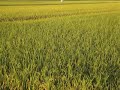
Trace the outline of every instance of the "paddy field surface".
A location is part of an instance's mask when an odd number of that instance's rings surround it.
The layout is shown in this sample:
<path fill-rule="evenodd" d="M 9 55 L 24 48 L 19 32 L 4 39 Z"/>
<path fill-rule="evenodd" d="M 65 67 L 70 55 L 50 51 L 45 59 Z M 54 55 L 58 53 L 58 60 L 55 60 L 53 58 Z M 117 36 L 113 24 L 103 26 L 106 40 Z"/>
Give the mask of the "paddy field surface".
<path fill-rule="evenodd" d="M 73 1 L 66 1 L 62 3 L 55 1 L 25 1 L 21 2 L 13 1 L 0 1 L 0 90 L 120 90 L 120 2 L 118 1 Z"/>

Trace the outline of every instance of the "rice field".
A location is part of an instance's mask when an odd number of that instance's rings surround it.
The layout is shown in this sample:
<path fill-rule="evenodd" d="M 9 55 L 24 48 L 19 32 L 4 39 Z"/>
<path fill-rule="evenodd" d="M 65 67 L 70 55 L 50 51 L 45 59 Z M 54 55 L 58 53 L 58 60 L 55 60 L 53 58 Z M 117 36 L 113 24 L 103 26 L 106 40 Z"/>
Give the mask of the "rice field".
<path fill-rule="evenodd" d="M 89 1 L 83 2 L 73 2 L 67 1 L 63 3 L 57 2 L 45 2 L 40 1 L 22 2 L 0 2 L 0 90 L 120 90 L 120 2 L 102 2 Z"/>

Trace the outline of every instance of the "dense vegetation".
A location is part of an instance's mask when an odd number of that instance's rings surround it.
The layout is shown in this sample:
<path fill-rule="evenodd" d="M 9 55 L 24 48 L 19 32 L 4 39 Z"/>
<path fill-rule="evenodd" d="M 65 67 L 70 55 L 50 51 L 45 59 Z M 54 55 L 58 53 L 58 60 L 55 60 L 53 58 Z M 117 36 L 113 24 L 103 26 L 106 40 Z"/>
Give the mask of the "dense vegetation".
<path fill-rule="evenodd" d="M 34 5 L 34 8 L 32 5 L 28 6 L 0 6 L 0 89 L 3 90 L 120 90 L 120 7 L 119 3 L 99 3 L 97 4 L 76 4 L 54 5 Z"/>
<path fill-rule="evenodd" d="M 19 1 L 17 2 L 24 1 L 61 1 L 59 0 L 0 0 L 1 1 Z M 63 0 L 66 1 L 120 1 L 120 0 Z"/>

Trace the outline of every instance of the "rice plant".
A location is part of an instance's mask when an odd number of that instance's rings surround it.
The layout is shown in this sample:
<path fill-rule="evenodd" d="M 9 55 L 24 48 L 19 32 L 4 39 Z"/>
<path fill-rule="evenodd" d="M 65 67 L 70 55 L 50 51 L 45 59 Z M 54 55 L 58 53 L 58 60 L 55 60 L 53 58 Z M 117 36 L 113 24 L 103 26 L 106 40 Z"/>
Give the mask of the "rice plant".
<path fill-rule="evenodd" d="M 100 4 L 77 4 L 55 5 L 34 5 L 34 8 L 32 5 L 28 6 L 0 6 L 0 90 L 120 90 L 120 12 L 119 3 L 107 3 L 103 4 L 99 3 Z"/>

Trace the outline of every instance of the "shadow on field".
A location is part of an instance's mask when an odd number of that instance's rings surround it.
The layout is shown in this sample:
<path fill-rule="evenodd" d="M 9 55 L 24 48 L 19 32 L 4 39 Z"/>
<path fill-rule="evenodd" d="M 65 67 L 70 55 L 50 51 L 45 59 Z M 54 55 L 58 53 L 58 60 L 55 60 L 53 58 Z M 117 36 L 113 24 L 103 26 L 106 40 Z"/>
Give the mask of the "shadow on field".
<path fill-rule="evenodd" d="M 119 3 L 117 2 L 78 2 L 74 3 L 76 2 L 72 3 L 68 3 L 67 2 L 63 3 L 53 4 L 48 3 L 47 5 L 47 3 L 45 4 L 40 3 L 42 4 L 0 4 L 0 6 L 38 6 L 51 5 L 66 5 L 79 4 L 97 4 L 110 3 Z"/>

